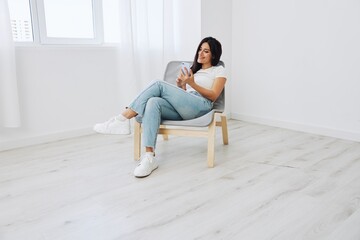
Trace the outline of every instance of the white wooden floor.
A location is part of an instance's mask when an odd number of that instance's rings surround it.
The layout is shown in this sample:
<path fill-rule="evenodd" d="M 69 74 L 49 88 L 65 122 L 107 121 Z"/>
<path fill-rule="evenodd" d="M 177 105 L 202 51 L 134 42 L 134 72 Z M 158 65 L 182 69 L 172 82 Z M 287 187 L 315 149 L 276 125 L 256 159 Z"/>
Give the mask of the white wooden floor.
<path fill-rule="evenodd" d="M 313 240 L 360 240 L 360 143 L 342 140 L 231 120 L 229 124 L 229 145 L 223 147 L 219 130 L 216 145 L 216 166 L 212 169 L 206 167 L 206 140 L 182 137 L 172 137 L 166 142 L 159 138 L 157 155 L 161 166 L 149 177 L 142 179 L 133 178 L 132 172 L 137 163 L 133 159 L 133 145 L 132 136 L 93 135 L 8 151 L 0 152 L 0 240 L 70 240 L 147 239 L 151 240 L 174 239 L 185 240 L 189 239 L 294 240 L 300 239 Z"/>

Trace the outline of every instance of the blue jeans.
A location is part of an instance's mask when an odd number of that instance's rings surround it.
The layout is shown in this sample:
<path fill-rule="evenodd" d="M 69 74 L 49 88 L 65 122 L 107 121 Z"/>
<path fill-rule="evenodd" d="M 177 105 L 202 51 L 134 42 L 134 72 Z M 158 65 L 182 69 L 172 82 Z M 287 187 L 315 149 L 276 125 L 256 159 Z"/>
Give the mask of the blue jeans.
<path fill-rule="evenodd" d="M 137 113 L 136 121 L 142 123 L 143 131 L 142 145 L 146 147 L 151 147 L 155 149 L 158 130 L 162 119 L 163 120 L 187 120 L 199 117 L 211 111 L 213 105 L 212 101 L 205 98 L 196 92 L 190 93 L 176 86 L 166 82 L 157 80 L 152 82 L 149 86 L 142 91 L 128 107 Z"/>

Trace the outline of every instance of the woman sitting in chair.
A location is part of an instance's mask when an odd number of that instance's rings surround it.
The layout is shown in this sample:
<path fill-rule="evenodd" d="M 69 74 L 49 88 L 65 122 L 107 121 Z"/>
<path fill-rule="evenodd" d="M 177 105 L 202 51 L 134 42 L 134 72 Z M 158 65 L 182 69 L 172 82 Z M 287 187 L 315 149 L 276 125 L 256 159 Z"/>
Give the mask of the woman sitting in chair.
<path fill-rule="evenodd" d="M 222 52 L 221 42 L 212 37 L 207 37 L 202 40 L 199 45 L 196 52 L 193 63 L 190 69 L 181 69 L 177 79 L 177 86 L 171 84 L 164 81 L 154 81 L 138 95 L 128 107 L 120 114 L 103 123 L 97 124 L 93 127 L 95 132 L 107 134 L 130 134 L 130 119 L 136 117 L 137 121 L 142 122 L 143 134 L 142 143 L 145 148 L 145 154 L 141 156 L 139 165 L 135 169 L 133 174 L 137 177 L 145 177 L 150 175 L 152 171 L 158 168 L 158 163 L 155 157 L 155 149 L 158 131 L 160 124 L 162 120 L 187 120 L 199 117 L 211 111 L 213 107 L 213 104 L 222 92 L 226 81 L 226 74 L 223 66 L 218 65 Z"/>

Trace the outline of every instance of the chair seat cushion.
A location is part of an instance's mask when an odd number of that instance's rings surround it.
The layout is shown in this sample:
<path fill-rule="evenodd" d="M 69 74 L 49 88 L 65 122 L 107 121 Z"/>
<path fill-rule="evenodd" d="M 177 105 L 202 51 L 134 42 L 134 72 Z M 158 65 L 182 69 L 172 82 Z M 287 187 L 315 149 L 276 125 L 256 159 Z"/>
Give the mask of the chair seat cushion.
<path fill-rule="evenodd" d="M 164 120 L 160 123 L 163 125 L 182 126 L 201 127 L 206 127 L 212 122 L 214 115 L 215 112 L 219 112 L 218 111 L 214 109 L 202 116 L 194 119 L 186 120 L 175 121 L 171 120 Z"/>

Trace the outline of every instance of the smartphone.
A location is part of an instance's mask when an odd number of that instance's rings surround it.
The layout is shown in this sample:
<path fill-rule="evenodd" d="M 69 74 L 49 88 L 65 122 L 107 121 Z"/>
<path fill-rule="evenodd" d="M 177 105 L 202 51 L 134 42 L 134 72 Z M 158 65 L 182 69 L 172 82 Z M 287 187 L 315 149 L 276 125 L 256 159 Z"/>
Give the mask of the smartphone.
<path fill-rule="evenodd" d="M 181 65 L 181 69 L 183 73 L 183 74 L 187 74 L 186 73 L 185 69 L 187 69 L 187 72 L 190 74 L 191 63 L 186 62 L 182 62 Z"/>

